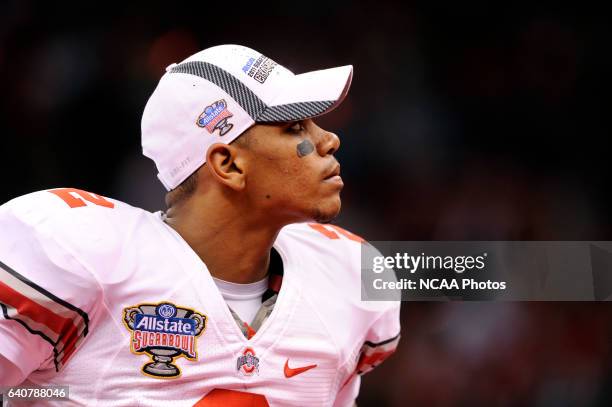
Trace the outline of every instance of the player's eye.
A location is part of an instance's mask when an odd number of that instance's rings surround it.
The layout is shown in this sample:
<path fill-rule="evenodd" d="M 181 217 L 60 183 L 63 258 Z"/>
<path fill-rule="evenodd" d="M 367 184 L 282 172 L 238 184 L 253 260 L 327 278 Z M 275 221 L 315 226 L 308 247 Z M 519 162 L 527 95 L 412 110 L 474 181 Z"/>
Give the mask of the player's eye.
<path fill-rule="evenodd" d="M 299 121 L 294 123 L 293 123 L 287 128 L 287 132 L 295 134 L 298 134 L 305 130 L 305 127 L 303 126 L 303 122 Z"/>

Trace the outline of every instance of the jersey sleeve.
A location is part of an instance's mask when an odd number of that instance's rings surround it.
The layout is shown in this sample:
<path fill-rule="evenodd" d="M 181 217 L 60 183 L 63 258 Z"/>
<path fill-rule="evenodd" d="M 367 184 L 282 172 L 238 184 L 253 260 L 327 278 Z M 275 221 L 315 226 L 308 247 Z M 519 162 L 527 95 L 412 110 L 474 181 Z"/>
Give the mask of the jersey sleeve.
<path fill-rule="evenodd" d="M 400 337 L 400 323 L 399 318 L 400 306 L 400 302 L 391 302 L 392 305 L 387 308 L 376 320 L 367 333 L 364 341 L 358 353 L 357 362 L 353 371 L 348 377 L 338 393 L 333 406 L 354 406 L 360 389 L 361 380 L 360 376 L 371 371 L 378 366 L 394 353 L 397 348 Z"/>
<path fill-rule="evenodd" d="M 359 356 L 355 372 L 360 375 L 367 373 L 380 364 L 392 354 L 394 353 L 398 345 L 400 337 L 400 312 L 401 296 L 398 292 L 394 292 L 388 295 L 388 300 L 384 301 L 363 301 L 364 304 L 369 304 L 378 311 L 373 317 L 365 336 L 363 343 L 359 352 Z M 374 256 L 382 256 L 377 248 L 369 244 L 362 246 L 362 252 L 365 253 L 364 257 L 368 259 Z M 393 269 L 386 269 L 387 279 L 397 280 Z M 362 291 L 362 300 L 370 297 Z M 368 280 L 362 280 L 363 285 L 368 284 Z"/>
<path fill-rule="evenodd" d="M 396 351 L 400 337 L 400 301 L 378 301 L 374 302 L 368 301 L 366 303 L 373 304 L 373 307 L 378 311 L 372 319 L 372 321 L 363 338 L 356 349 L 357 358 L 353 365 L 354 368 L 340 389 L 333 406 L 354 406 L 360 390 L 361 380 L 360 376 L 369 372 L 382 363 Z M 369 250 L 377 250 L 370 246 Z"/>
<path fill-rule="evenodd" d="M 61 218 L 31 205 L 31 200 L 48 199 L 43 195 L 31 197 L 24 201 L 8 203 L 0 207 L 0 356 L 17 368 L 18 372 L 0 372 L 0 384 L 20 384 L 13 381 L 26 378 L 32 371 L 50 369 L 60 370 L 89 332 L 91 315 L 101 303 L 101 291 L 94 277 L 79 260 L 75 250 L 61 240 Z"/>
<path fill-rule="evenodd" d="M 393 305 L 386 309 L 374 323 L 366 335 L 366 339 L 362 346 L 356 368 L 356 373 L 360 375 L 367 373 L 379 365 L 392 354 L 394 353 L 398 345 L 400 337 L 400 323 L 399 318 L 400 306 L 400 302 L 392 302 Z"/>

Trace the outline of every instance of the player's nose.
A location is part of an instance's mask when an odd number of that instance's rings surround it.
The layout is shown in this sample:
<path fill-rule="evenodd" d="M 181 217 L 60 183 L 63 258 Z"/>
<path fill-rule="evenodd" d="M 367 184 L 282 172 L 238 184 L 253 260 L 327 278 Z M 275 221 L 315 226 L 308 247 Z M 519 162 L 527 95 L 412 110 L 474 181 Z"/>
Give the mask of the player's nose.
<path fill-rule="evenodd" d="M 323 156 L 328 155 L 332 155 L 337 152 L 340 146 L 340 139 L 335 133 L 331 132 L 321 129 L 319 129 L 318 139 L 316 144 L 319 155 Z"/>

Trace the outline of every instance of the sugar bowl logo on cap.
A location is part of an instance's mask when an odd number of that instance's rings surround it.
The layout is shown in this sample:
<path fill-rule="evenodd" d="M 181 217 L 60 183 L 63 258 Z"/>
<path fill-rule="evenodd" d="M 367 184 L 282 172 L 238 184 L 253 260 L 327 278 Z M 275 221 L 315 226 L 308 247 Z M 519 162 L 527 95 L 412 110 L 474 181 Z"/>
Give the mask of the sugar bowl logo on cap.
<path fill-rule="evenodd" d="M 227 122 L 233 115 L 227 108 L 227 104 L 225 100 L 221 99 L 205 107 L 203 111 L 198 118 L 197 123 L 198 126 L 206 128 L 211 135 L 215 130 L 219 130 L 219 135 L 222 136 L 226 134 L 233 128 L 233 124 Z"/>
<path fill-rule="evenodd" d="M 197 360 L 197 339 L 205 331 L 207 320 L 206 316 L 191 309 L 174 305 L 168 302 L 155 304 L 147 303 L 125 308 L 123 320 L 124 324 L 131 332 L 131 351 L 135 354 L 147 354 L 153 360 L 142 366 L 142 373 L 155 378 L 175 378 L 181 375 L 179 367 L 173 364 L 175 358 L 182 356 L 193 361 Z"/>

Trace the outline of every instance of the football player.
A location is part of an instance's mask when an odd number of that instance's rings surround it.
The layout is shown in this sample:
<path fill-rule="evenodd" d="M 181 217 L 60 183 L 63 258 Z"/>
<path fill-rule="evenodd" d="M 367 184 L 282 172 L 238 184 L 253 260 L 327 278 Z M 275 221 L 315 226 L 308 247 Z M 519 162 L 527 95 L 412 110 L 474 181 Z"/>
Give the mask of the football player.
<path fill-rule="evenodd" d="M 132 405 L 260 406 L 352 406 L 358 394 L 361 375 L 380 363 L 394 351 L 399 339 L 399 302 L 361 301 L 360 252 L 369 245 L 357 235 L 327 223 L 339 213 L 342 184 L 339 164 L 334 156 L 341 144 L 337 135 L 318 126 L 313 119 L 336 108 L 346 96 L 353 76 L 350 65 L 296 75 L 258 52 L 242 46 L 224 45 L 206 49 L 167 69 L 145 107 L 142 122 L 142 152 L 156 163 L 159 179 L 167 189 L 167 211 L 151 213 L 107 197 L 72 188 L 59 188 L 21 196 L 0 207 L 0 386 L 69 386 L 69 401 L 56 401 L 62 405 Z"/>

